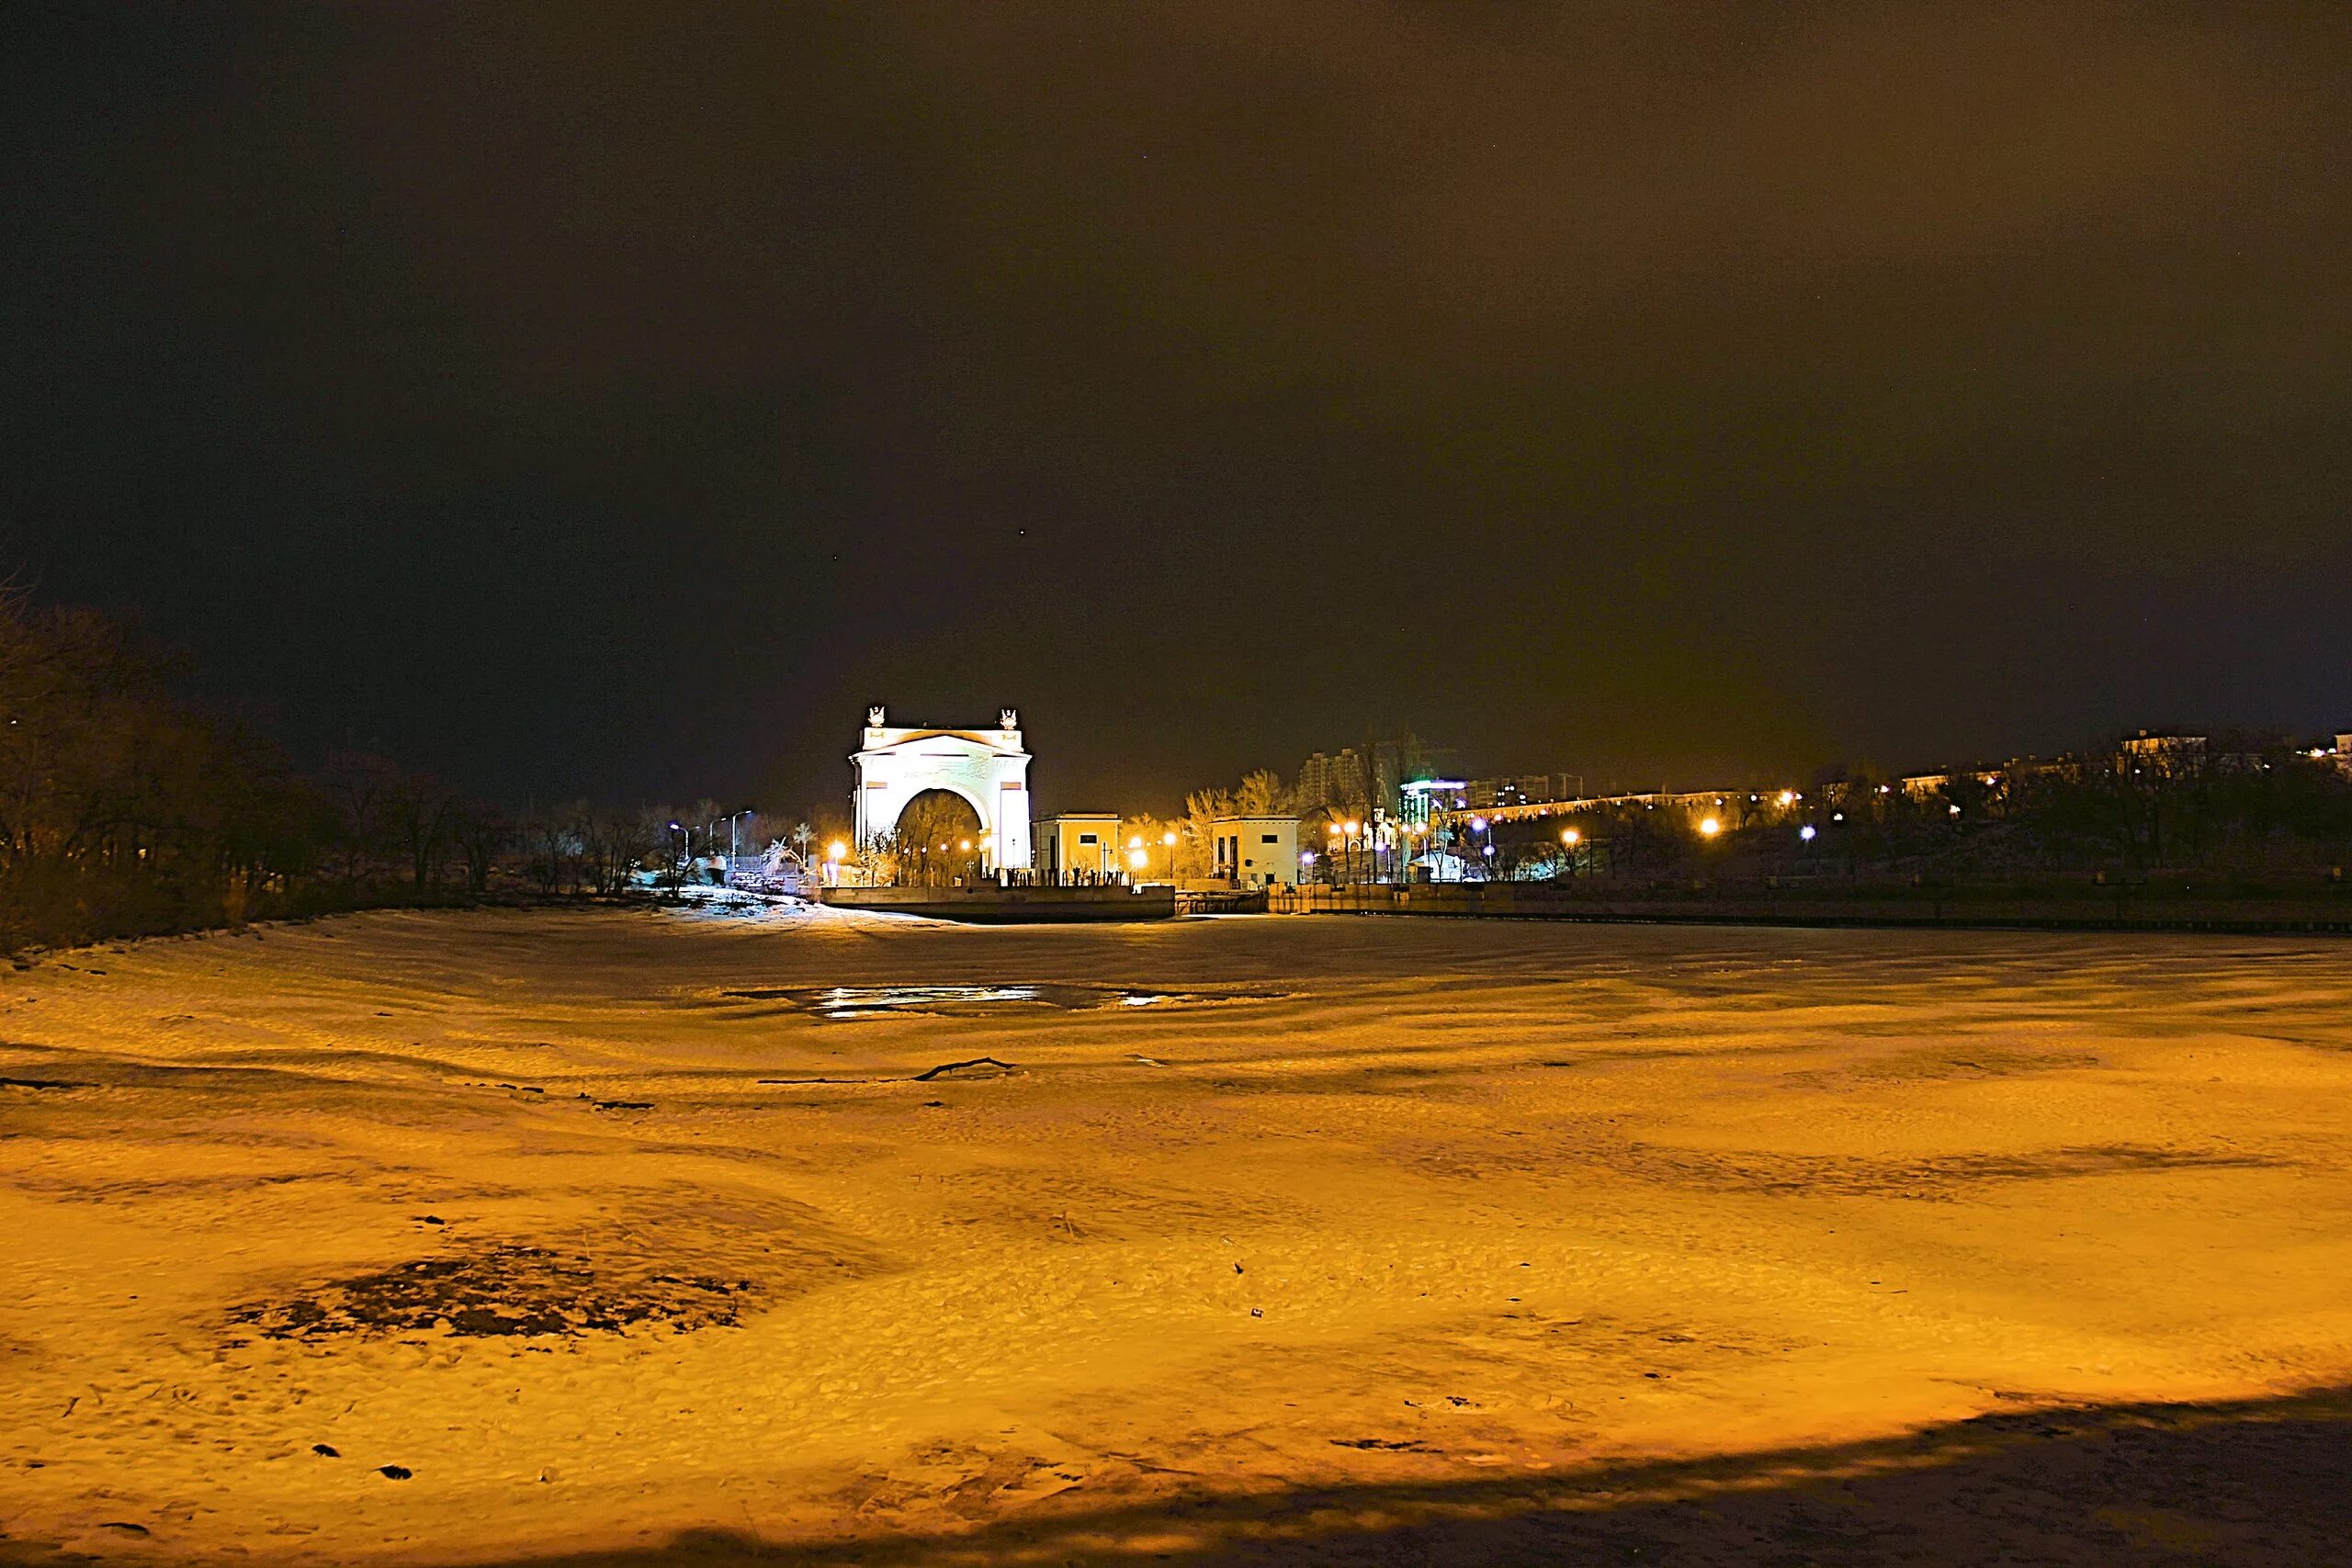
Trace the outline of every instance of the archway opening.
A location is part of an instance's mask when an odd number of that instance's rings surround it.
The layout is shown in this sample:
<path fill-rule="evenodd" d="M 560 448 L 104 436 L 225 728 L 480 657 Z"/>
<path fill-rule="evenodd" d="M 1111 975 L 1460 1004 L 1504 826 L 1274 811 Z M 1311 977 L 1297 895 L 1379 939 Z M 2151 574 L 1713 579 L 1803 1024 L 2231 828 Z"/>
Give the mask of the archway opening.
<path fill-rule="evenodd" d="M 960 878 L 967 886 L 978 877 L 982 863 L 984 830 L 978 813 L 968 801 L 950 790 L 932 789 L 917 793 L 903 808 L 894 832 L 897 884 L 903 886 L 946 886 Z"/>

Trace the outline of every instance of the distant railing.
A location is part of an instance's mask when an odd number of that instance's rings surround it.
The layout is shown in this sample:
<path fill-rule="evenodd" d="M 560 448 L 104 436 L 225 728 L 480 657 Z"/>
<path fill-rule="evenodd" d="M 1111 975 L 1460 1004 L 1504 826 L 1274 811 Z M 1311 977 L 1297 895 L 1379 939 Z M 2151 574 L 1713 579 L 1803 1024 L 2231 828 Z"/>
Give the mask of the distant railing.
<path fill-rule="evenodd" d="M 991 882 L 1002 887 L 1122 887 L 1133 886 L 1132 878 L 1123 872 L 1078 869 L 1061 870 L 1023 870 L 1001 869 L 981 878 L 981 884 Z"/>
<path fill-rule="evenodd" d="M 1216 888 L 1179 888 L 1174 895 L 1178 912 L 1185 915 L 1265 913 L 1271 908 L 1269 889 Z"/>

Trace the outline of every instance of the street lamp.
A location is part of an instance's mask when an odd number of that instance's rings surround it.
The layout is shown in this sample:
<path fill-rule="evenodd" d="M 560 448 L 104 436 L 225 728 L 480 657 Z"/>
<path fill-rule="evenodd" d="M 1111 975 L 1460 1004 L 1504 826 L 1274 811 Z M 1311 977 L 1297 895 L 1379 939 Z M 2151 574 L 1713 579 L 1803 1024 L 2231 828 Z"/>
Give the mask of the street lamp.
<path fill-rule="evenodd" d="M 729 826 L 729 851 L 723 883 L 731 886 L 733 873 L 736 861 L 740 858 L 740 843 L 739 824 L 741 819 L 754 814 L 754 808 L 746 808 L 725 818 Z M 710 840 L 715 843 L 715 834 Z"/>

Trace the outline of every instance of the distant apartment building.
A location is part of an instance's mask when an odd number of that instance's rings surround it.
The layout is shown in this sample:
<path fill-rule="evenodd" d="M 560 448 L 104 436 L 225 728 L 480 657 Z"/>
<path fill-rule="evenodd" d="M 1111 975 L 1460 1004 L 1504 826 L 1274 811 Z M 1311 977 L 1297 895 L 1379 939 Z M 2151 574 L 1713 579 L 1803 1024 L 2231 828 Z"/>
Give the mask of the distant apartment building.
<path fill-rule="evenodd" d="M 1038 872 L 1059 875 L 1077 874 L 1105 876 L 1120 871 L 1119 833 L 1122 818 L 1113 813 L 1063 813 L 1037 820 L 1033 826 L 1033 868 Z"/>
<path fill-rule="evenodd" d="M 1564 773 L 1541 773 L 1469 781 L 1463 788 L 1468 807 L 1478 809 L 1568 800 L 1582 793 L 1582 779 L 1577 775 Z"/>
<path fill-rule="evenodd" d="M 1298 782 L 1294 787 L 1301 811 L 1316 811 L 1323 807 L 1335 807 L 1348 797 L 1348 791 L 1340 781 L 1340 766 L 1347 766 L 1359 779 L 1364 772 L 1351 747 L 1334 758 L 1327 752 L 1316 752 L 1298 765 Z M 1345 764 L 1340 764 L 1340 757 L 1345 757 Z"/>
<path fill-rule="evenodd" d="M 1362 807 L 1371 800 L 1371 784 L 1362 753 L 1352 748 L 1342 748 L 1336 755 L 1317 750 L 1300 765 L 1295 794 L 1301 811 L 1332 807 Z"/>
<path fill-rule="evenodd" d="M 1216 817 L 1213 821 L 1215 874 L 1245 887 L 1295 886 L 1299 879 L 1298 818 L 1288 815 Z"/>
<path fill-rule="evenodd" d="M 1452 752 L 1425 746 L 1410 733 L 1398 739 L 1373 741 L 1366 748 L 1344 747 L 1335 753 L 1313 752 L 1299 767 L 1295 787 L 1296 803 L 1301 814 L 1331 809 L 1397 813 L 1401 789 L 1408 781 L 1430 777 L 1452 764 Z"/>

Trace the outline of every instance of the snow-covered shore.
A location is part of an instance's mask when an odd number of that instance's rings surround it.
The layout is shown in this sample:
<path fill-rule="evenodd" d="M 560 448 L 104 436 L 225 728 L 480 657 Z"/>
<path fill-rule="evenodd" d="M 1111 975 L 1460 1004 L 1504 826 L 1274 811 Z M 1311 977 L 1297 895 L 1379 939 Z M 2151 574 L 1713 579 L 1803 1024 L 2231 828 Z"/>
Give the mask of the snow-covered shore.
<path fill-rule="evenodd" d="M 1256 919 L 1114 928 L 966 929 L 777 905 L 741 910 L 402 913 L 62 954 L 8 976 L 0 1006 L 0 1562 L 61 1550 L 143 1561 L 453 1562 L 656 1545 L 695 1529 L 785 1542 L 1025 1528 L 1073 1555 L 1204 1545 L 1164 1500 L 1461 1483 L 1864 1441 L 2036 1404 L 2267 1398 L 2352 1382 L 2351 948 L 2333 942 Z"/>

